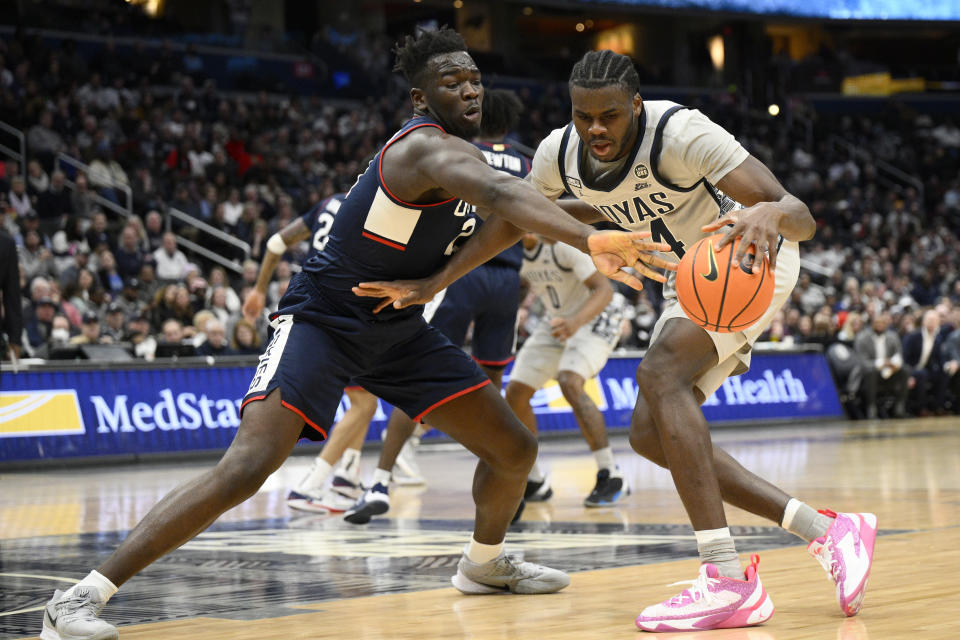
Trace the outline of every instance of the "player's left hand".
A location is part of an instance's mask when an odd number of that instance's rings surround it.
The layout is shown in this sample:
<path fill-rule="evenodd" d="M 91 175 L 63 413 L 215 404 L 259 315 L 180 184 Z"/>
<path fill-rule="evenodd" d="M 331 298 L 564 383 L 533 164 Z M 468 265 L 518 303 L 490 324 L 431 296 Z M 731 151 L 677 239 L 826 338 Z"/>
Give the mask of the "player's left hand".
<path fill-rule="evenodd" d="M 550 330 L 553 337 L 559 341 L 564 342 L 574 334 L 577 330 L 570 318 L 562 316 L 556 316 L 550 319 Z"/>
<path fill-rule="evenodd" d="M 667 243 L 650 241 L 651 232 L 598 231 L 590 234 L 587 239 L 591 257 L 598 271 L 611 279 L 622 282 L 637 290 L 643 290 L 642 280 L 623 269 L 631 266 L 642 276 L 662 282 L 666 282 L 666 276 L 653 269 L 677 270 L 677 265 L 662 258 L 657 252 L 670 252 L 670 247 Z"/>
<path fill-rule="evenodd" d="M 767 252 L 771 271 L 775 270 L 779 239 L 779 222 L 785 213 L 774 203 L 762 202 L 753 206 L 733 211 L 711 223 L 702 227 L 701 231 L 708 232 L 718 231 L 729 225 L 733 225 L 725 230 L 726 234 L 715 247 L 716 252 L 737 237 L 742 238 L 733 258 L 732 267 L 738 268 L 749 248 L 754 247 L 756 258 L 753 262 L 752 271 L 756 274 L 760 272 L 762 261 L 761 256 L 763 252 Z"/>
<path fill-rule="evenodd" d="M 356 295 L 362 297 L 384 298 L 374 309 L 373 313 L 378 313 L 385 308 L 392 305 L 396 309 L 401 309 L 408 306 L 428 303 L 441 289 L 432 278 L 415 280 L 379 281 L 358 283 L 351 291 Z"/>

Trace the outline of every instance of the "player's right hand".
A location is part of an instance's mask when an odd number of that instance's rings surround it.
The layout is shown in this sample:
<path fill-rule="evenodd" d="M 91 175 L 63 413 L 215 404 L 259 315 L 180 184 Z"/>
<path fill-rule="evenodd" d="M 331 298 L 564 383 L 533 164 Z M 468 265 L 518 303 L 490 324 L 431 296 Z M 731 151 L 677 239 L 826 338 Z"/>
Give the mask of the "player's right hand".
<path fill-rule="evenodd" d="M 245 319 L 252 323 L 254 323 L 264 308 L 265 304 L 265 295 L 257 289 L 253 288 L 248 293 L 242 307 L 242 314 Z"/>
<path fill-rule="evenodd" d="M 657 254 L 672 251 L 667 243 L 650 241 L 651 232 L 596 231 L 587 237 L 588 247 L 593 261 L 598 270 L 607 277 L 624 283 L 637 290 L 643 290 L 642 281 L 634 275 L 624 270 L 627 267 L 632 267 L 642 276 L 662 282 L 666 282 L 666 276 L 654 269 L 663 269 L 676 271 L 678 265 L 668 261 Z"/>
<path fill-rule="evenodd" d="M 401 309 L 408 306 L 429 303 L 442 288 L 431 278 L 415 280 L 384 281 L 362 282 L 352 288 L 354 294 L 361 297 L 384 298 L 372 311 L 378 313 L 391 304 L 395 309 Z"/>

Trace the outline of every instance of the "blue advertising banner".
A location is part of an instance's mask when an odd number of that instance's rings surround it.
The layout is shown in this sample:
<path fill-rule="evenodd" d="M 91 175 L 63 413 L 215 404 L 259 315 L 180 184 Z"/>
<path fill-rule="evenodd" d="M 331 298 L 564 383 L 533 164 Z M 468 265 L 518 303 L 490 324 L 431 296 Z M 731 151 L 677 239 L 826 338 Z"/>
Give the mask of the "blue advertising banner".
<path fill-rule="evenodd" d="M 225 449 L 232 440 L 240 420 L 240 400 L 251 379 L 253 367 L 229 367 L 105 369 L 89 370 L 33 370 L 3 375 L 0 396 L 0 462 Z M 826 361 L 820 353 L 756 354 L 749 373 L 726 380 L 721 388 L 705 402 L 704 411 L 710 422 L 806 419 L 844 415 Z M 610 428 L 628 426 L 638 390 L 634 376 L 639 357 L 612 357 L 598 377 L 587 382 L 587 391 L 603 412 Z M 534 395 L 533 403 L 541 431 L 577 431 L 576 421 L 554 380 Z M 369 441 L 379 439 L 391 407 L 382 401 L 367 436 Z M 349 405 L 344 397 L 337 417 Z M 433 431 L 427 437 L 440 437 Z"/>

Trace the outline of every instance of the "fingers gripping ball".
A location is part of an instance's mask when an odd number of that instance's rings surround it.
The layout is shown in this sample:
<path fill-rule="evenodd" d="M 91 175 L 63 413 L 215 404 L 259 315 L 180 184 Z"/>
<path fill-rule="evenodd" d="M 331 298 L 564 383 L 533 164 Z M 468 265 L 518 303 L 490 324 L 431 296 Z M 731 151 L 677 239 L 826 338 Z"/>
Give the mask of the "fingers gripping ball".
<path fill-rule="evenodd" d="M 694 322 L 709 331 L 724 333 L 742 331 L 757 322 L 769 308 L 774 292 L 774 273 L 770 270 L 767 255 L 761 255 L 762 267 L 759 273 L 753 274 L 752 268 L 755 257 L 755 247 L 750 247 L 742 260 L 739 268 L 734 268 L 732 263 L 740 238 L 726 245 L 720 250 L 714 249 L 724 234 L 716 234 L 700 240 L 687 251 L 680 262 L 676 278 L 676 287 L 678 300 L 687 316 Z"/>

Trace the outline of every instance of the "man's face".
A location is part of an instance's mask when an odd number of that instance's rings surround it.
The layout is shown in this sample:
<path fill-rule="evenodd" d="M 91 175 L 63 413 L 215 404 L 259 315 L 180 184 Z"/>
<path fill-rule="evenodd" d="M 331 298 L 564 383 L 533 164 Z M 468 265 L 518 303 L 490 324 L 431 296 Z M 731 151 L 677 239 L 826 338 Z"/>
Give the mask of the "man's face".
<path fill-rule="evenodd" d="M 872 324 L 874 331 L 879 334 L 885 332 L 888 328 L 890 324 L 890 318 L 885 314 L 877 314 L 873 319 Z"/>
<path fill-rule="evenodd" d="M 81 330 L 83 335 L 92 341 L 98 340 L 100 336 L 100 326 L 99 322 L 86 322 L 82 324 Z"/>
<path fill-rule="evenodd" d="M 591 155 L 600 161 L 609 162 L 622 158 L 630 149 L 636 138 L 638 127 L 638 119 L 642 111 L 642 101 L 639 94 L 630 95 L 625 89 L 616 84 L 604 87 L 591 89 L 577 86 L 570 87 L 573 121 L 579 135 Z"/>
<path fill-rule="evenodd" d="M 423 73 L 422 88 L 415 88 L 410 91 L 415 107 L 421 111 L 429 111 L 448 133 L 466 139 L 472 138 L 479 134 L 482 114 L 481 107 L 484 89 L 481 83 L 480 71 L 470 56 L 465 51 L 437 54 L 428 61 L 427 68 Z"/>

